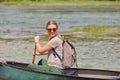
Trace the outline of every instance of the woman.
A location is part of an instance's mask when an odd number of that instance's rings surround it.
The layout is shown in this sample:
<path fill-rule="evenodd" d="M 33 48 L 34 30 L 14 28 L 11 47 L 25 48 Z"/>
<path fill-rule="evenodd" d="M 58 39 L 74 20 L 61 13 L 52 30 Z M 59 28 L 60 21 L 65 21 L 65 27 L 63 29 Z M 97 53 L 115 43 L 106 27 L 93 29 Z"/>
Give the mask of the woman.
<path fill-rule="evenodd" d="M 50 71 L 53 70 L 53 73 L 55 71 L 59 71 L 57 72 L 62 74 L 64 72 L 62 70 L 63 68 L 61 60 L 56 56 L 52 53 L 54 53 L 54 49 L 56 51 L 58 55 L 62 58 L 63 54 L 63 50 L 62 43 L 63 42 L 61 38 L 60 40 L 60 36 L 58 34 L 58 26 L 56 22 L 54 21 L 48 21 L 47 25 L 46 26 L 46 30 L 48 33 L 50 39 L 48 43 L 42 47 L 40 43 L 40 38 L 41 40 L 40 36 L 37 36 L 34 38 L 37 50 L 37 52 L 32 54 L 35 55 L 46 55 L 47 53 L 48 56 L 47 61 L 47 65 L 41 65 L 45 70 L 43 70 L 41 67 L 41 69 L 46 72 L 50 72 L 49 71 L 45 71 L 47 70 L 51 70 Z M 54 70 L 55 69 L 57 70 Z"/>

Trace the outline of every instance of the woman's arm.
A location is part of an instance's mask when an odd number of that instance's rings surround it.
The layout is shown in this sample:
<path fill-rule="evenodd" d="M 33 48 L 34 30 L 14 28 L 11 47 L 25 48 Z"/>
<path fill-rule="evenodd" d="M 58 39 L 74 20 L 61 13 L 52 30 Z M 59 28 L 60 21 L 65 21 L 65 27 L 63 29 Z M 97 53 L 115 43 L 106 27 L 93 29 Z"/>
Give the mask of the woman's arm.
<path fill-rule="evenodd" d="M 38 56 L 42 54 L 44 55 L 48 54 L 48 51 L 47 51 L 43 53 L 38 52 L 38 50 L 35 52 L 33 52 L 33 55 L 38 55 Z"/>
<path fill-rule="evenodd" d="M 44 55 L 48 53 L 48 51 L 52 49 L 52 47 L 46 44 L 46 45 L 42 47 L 40 44 L 41 43 L 36 43 L 37 50 L 39 53 L 40 54 Z"/>
<path fill-rule="evenodd" d="M 46 45 L 42 47 L 40 43 L 40 36 L 37 36 L 33 39 L 35 39 L 35 42 L 38 53 L 39 51 L 38 55 L 41 54 L 39 55 L 43 54 L 41 55 L 47 54 L 48 51 L 52 49 L 52 47 L 47 44 Z"/>

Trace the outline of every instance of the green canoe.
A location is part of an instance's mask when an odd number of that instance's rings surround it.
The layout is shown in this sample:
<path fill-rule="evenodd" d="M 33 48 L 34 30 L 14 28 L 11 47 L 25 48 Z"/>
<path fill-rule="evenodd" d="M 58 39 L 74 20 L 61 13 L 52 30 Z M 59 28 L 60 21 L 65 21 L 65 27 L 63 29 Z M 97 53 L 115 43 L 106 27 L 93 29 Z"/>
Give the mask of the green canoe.
<path fill-rule="evenodd" d="M 89 69 L 73 68 L 65 69 L 65 72 L 70 72 L 67 74 L 60 74 L 48 73 L 46 72 L 32 71 L 25 68 L 29 65 L 25 63 L 16 62 L 12 61 L 3 61 L 5 62 L 0 61 L 0 80 L 120 80 L 120 71 L 115 71 L 105 70 Z"/>

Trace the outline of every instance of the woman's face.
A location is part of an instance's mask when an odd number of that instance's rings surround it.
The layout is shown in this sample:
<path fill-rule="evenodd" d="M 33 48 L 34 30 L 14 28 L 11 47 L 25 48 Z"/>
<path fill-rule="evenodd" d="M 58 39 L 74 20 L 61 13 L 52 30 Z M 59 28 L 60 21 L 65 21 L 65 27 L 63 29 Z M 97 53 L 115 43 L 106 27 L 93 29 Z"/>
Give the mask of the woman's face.
<path fill-rule="evenodd" d="M 55 24 L 51 24 L 47 26 L 47 31 L 50 37 L 51 38 L 57 35 L 57 30 L 58 32 L 56 25 Z"/>

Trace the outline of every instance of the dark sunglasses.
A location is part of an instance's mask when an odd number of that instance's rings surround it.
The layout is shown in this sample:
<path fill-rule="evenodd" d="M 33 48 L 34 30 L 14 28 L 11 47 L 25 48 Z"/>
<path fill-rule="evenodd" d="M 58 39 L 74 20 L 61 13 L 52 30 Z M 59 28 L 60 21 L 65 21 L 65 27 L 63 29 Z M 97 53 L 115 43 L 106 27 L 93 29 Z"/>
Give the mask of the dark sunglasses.
<path fill-rule="evenodd" d="M 54 31 L 54 32 L 58 29 L 54 28 L 48 28 L 47 31 L 49 32 Z"/>

